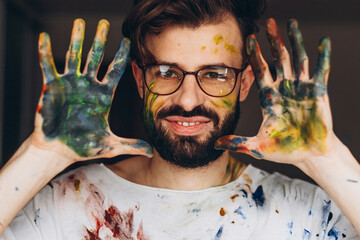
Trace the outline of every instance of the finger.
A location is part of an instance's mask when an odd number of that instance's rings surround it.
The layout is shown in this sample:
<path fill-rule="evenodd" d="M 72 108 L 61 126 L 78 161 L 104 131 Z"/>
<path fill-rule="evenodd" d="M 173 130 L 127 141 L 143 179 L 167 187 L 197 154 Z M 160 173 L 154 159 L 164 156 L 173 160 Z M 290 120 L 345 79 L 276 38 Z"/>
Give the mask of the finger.
<path fill-rule="evenodd" d="M 331 42 L 329 37 L 323 37 L 320 41 L 318 48 L 318 61 L 316 69 L 314 75 L 314 80 L 322 83 L 325 85 L 327 85 L 330 69 L 331 46 Z"/>
<path fill-rule="evenodd" d="M 244 137 L 233 135 L 230 135 L 222 137 L 215 142 L 215 149 L 220 150 L 226 150 L 244 153 L 250 155 L 255 158 L 259 159 L 263 159 L 263 156 L 259 148 L 258 149 L 258 144 L 256 140 L 256 137 Z"/>
<path fill-rule="evenodd" d="M 277 25 L 274 19 L 272 18 L 271 18 L 267 20 L 266 30 L 267 33 L 267 37 L 270 43 L 270 48 L 275 64 L 277 79 L 285 79 L 283 78 L 289 79 L 292 75 L 292 70 L 291 65 L 290 56 L 286 48 L 283 43 L 281 35 Z"/>
<path fill-rule="evenodd" d="M 110 87 L 115 88 L 115 87 L 119 81 L 126 67 L 126 65 L 128 57 L 130 50 L 130 40 L 126 38 L 124 38 L 121 43 L 118 51 L 113 61 L 110 65 L 108 70 L 105 76 L 105 82 L 106 84 L 107 82 Z"/>
<path fill-rule="evenodd" d="M 98 71 L 100 65 L 103 58 L 105 45 L 107 38 L 109 27 L 109 23 L 108 21 L 103 19 L 98 24 L 97 30 L 96 33 L 92 47 L 88 55 L 87 62 L 85 66 L 84 72 L 93 78 L 95 77 Z"/>
<path fill-rule="evenodd" d="M 247 51 L 252 69 L 255 75 L 255 78 L 259 89 L 261 89 L 266 86 L 270 86 L 273 82 L 269 69 L 267 64 L 262 56 L 259 46 L 254 35 L 250 35 L 247 39 Z"/>
<path fill-rule="evenodd" d="M 56 70 L 56 69 L 52 53 L 50 39 L 49 35 L 46 33 L 41 33 L 39 36 L 39 46 L 38 46 L 40 65 L 42 70 L 44 85 L 56 78 L 58 74 Z"/>
<path fill-rule="evenodd" d="M 142 140 L 136 139 L 131 139 L 121 138 L 113 135 L 113 136 L 106 139 L 106 144 L 109 151 L 107 152 L 102 152 L 102 150 L 98 152 L 97 151 L 97 155 L 102 155 L 105 157 L 113 157 L 119 155 L 143 155 L 149 158 L 153 156 L 153 150 L 151 146 L 149 144 Z"/>
<path fill-rule="evenodd" d="M 82 52 L 83 39 L 84 39 L 85 24 L 84 20 L 80 19 L 76 19 L 73 24 L 73 26 L 70 45 L 67 53 L 66 60 L 65 73 L 69 72 L 80 71 L 81 58 Z"/>
<path fill-rule="evenodd" d="M 308 59 L 303 42 L 302 34 L 301 33 L 297 20 L 293 19 L 291 19 L 288 23 L 288 34 L 290 42 L 292 48 L 293 60 L 295 79 L 306 80 L 310 79 L 309 78 L 309 72 Z"/>

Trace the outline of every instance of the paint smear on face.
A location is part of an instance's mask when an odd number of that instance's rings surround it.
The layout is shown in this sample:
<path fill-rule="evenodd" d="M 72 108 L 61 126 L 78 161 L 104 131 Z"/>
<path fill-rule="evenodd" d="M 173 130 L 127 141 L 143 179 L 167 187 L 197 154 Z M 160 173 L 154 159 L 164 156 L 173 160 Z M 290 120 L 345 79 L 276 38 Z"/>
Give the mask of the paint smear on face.
<path fill-rule="evenodd" d="M 216 49 L 212 49 L 211 52 L 212 54 L 216 55 L 218 52 L 218 48 L 214 48 Z"/>
<path fill-rule="evenodd" d="M 230 94 L 229 96 L 223 97 L 215 98 L 209 101 L 218 108 L 225 109 L 232 109 L 232 111 L 235 111 L 235 107 L 236 95 L 234 94 Z"/>
<path fill-rule="evenodd" d="M 206 46 L 202 46 L 201 49 L 201 51 L 204 51 L 206 48 Z"/>
<path fill-rule="evenodd" d="M 239 53 L 239 51 L 235 46 L 228 43 L 225 43 L 224 48 L 225 46 L 226 51 L 230 53 L 231 54 L 235 54 Z"/>
<path fill-rule="evenodd" d="M 224 39 L 222 35 L 220 34 L 216 34 L 213 38 L 214 43 L 217 45 L 218 45 L 224 41 Z"/>

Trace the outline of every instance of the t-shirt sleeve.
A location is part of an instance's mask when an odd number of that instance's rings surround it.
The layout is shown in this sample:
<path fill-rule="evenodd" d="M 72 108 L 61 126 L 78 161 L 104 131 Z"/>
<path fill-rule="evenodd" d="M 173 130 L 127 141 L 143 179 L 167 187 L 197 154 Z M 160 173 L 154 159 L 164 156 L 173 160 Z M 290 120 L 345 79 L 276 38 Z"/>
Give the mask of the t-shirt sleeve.
<path fill-rule="evenodd" d="M 57 224 L 58 222 L 56 207 L 56 204 L 54 204 L 54 196 L 53 191 L 51 184 L 44 187 L 16 216 L 7 228 L 4 233 L 0 240 L 21 240 L 25 239 L 29 240 L 62 239 L 61 234 L 60 224 Z"/>

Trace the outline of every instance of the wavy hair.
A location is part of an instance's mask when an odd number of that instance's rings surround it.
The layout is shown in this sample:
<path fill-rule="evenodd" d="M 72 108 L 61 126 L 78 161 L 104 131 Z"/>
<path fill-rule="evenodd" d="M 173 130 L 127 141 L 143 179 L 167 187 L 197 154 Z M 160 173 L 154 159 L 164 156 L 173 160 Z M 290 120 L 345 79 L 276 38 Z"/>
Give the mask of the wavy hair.
<path fill-rule="evenodd" d="M 130 55 L 133 60 L 140 64 L 145 64 L 157 61 L 146 46 L 145 38 L 147 33 L 158 34 L 166 27 L 173 25 L 179 25 L 192 28 L 196 28 L 204 24 L 215 24 L 221 22 L 225 16 L 233 15 L 236 19 L 241 32 L 243 42 L 251 34 L 258 31 L 256 22 L 264 12 L 266 4 L 264 0 L 134 0 L 134 5 L 124 22 L 122 26 L 122 32 L 124 36 L 130 39 L 132 44 Z M 245 63 L 247 57 L 245 47 L 243 47 L 242 55 Z"/>

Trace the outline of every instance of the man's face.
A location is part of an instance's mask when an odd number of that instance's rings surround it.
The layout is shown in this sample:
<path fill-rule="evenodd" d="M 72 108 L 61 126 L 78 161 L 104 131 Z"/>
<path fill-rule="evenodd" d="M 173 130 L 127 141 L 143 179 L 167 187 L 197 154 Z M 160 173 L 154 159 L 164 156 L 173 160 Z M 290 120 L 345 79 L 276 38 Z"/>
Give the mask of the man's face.
<path fill-rule="evenodd" d="M 192 168 L 204 166 L 217 159 L 224 152 L 213 149 L 214 143 L 219 137 L 233 133 L 239 116 L 239 93 L 241 77 L 238 75 L 236 86 L 230 95 L 223 97 L 211 97 L 201 90 L 194 75 L 186 75 L 180 88 L 174 94 L 162 96 L 151 93 L 143 83 L 140 69 L 134 69 L 134 73 L 139 89 L 140 94 L 144 99 L 143 115 L 146 129 L 152 142 L 162 158 L 176 165 L 188 168 Z M 176 65 L 185 71 L 196 71 L 208 65 L 223 66 L 241 68 L 242 64 L 241 50 L 243 46 L 240 31 L 235 19 L 229 18 L 217 25 L 204 25 L 195 29 L 178 26 L 172 26 L 168 27 L 158 35 L 146 35 L 147 46 L 159 63 Z M 245 100 L 250 83 L 241 91 L 245 96 L 241 96 L 240 100 Z"/>

